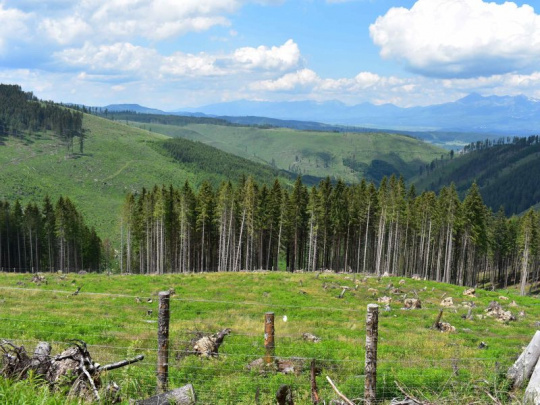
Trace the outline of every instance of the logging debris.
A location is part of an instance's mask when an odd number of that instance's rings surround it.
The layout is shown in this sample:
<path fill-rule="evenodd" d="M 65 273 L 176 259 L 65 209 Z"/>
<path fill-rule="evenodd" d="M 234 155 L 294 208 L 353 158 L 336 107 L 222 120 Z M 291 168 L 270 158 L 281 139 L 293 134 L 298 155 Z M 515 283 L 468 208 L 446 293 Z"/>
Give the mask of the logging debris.
<path fill-rule="evenodd" d="M 517 319 L 510 311 L 506 311 L 502 308 L 501 304 L 496 301 L 491 301 L 488 307 L 485 311 L 488 316 L 492 317 L 501 322 L 517 321 Z"/>
<path fill-rule="evenodd" d="M 231 330 L 230 328 L 227 328 L 217 333 L 212 335 L 202 336 L 197 339 L 193 347 L 195 354 L 205 357 L 217 357 L 219 348 L 223 342 L 225 337 L 230 334 Z"/>
<path fill-rule="evenodd" d="M 144 356 L 140 355 L 134 358 L 103 366 L 93 361 L 85 342 L 81 340 L 75 339 L 70 341 L 73 345 L 56 356 L 51 356 L 51 345 L 47 342 L 39 342 L 31 357 L 23 346 L 18 346 L 6 340 L 0 342 L 1 363 L 0 376 L 16 380 L 26 380 L 31 374 L 41 378 L 48 384 L 51 389 L 68 389 L 68 397 L 80 399 L 84 401 L 101 401 L 101 396 L 99 392 L 102 383 L 100 378 L 101 372 L 115 369 L 143 360 Z M 116 384 L 112 383 L 103 390 L 104 397 L 111 403 L 119 399 L 118 390 Z"/>

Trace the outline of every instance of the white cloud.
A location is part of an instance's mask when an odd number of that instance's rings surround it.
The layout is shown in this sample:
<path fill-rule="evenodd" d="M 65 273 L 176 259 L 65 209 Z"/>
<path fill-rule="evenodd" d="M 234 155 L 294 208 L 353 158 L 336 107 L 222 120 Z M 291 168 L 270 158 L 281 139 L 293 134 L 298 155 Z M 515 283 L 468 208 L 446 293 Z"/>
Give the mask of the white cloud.
<path fill-rule="evenodd" d="M 298 90 L 302 88 L 312 88 L 319 83 L 321 80 L 315 72 L 309 69 L 303 69 L 296 72 L 287 74 L 275 80 L 265 80 L 252 83 L 250 87 L 254 90 L 272 91 L 287 91 Z"/>
<path fill-rule="evenodd" d="M 4 8 L 4 4 L 0 3 L 0 53 L 5 52 L 9 42 L 13 40 L 17 40 L 26 38 L 28 34 L 28 30 L 26 24 L 31 17 L 30 14 L 25 13 L 17 9 L 11 8 Z"/>
<path fill-rule="evenodd" d="M 297 66 L 300 60 L 300 51 L 297 44 L 290 38 L 286 43 L 279 47 L 273 46 L 269 48 L 265 46 L 260 46 L 256 48 L 248 47 L 237 49 L 234 53 L 233 60 L 247 69 L 259 69 L 270 70 L 272 69 L 281 71 L 288 70 Z"/>
<path fill-rule="evenodd" d="M 55 19 L 47 18 L 42 21 L 39 27 L 46 35 L 61 45 L 66 45 L 74 42 L 78 40 L 83 40 L 89 37 L 93 34 L 92 28 L 81 18 L 77 16 L 70 16 L 60 19 Z"/>
<path fill-rule="evenodd" d="M 408 69 L 428 76 L 439 77 L 464 77 L 487 76 L 512 72 L 525 72 L 537 66 L 540 62 L 540 16 L 536 14 L 531 6 L 525 5 L 518 7 L 515 3 L 507 2 L 503 4 L 489 3 L 479 0 L 418 0 L 411 9 L 399 7 L 390 9 L 385 15 L 380 17 L 370 27 L 370 34 L 373 42 L 381 48 L 380 55 L 386 59 L 394 59 L 404 63 Z"/>
<path fill-rule="evenodd" d="M 130 43 L 119 42 L 111 45 L 104 45 L 96 46 L 88 42 L 82 48 L 71 48 L 58 52 L 54 55 L 57 61 L 69 66 L 85 69 L 96 72 L 123 72 L 136 73 L 140 76 L 150 75 L 158 73 L 174 78 L 234 75 L 249 73 L 282 72 L 289 70 L 297 66 L 300 59 L 300 54 L 297 44 L 290 40 L 281 46 L 266 47 L 262 46 L 255 48 L 247 47 L 241 48 L 229 54 L 210 54 L 202 52 L 198 54 L 193 54 L 177 52 L 169 56 L 162 55 L 154 49 L 134 45 Z"/>
<path fill-rule="evenodd" d="M 100 71 L 104 72 L 109 71 L 139 72 L 143 73 L 149 70 L 160 57 L 156 50 L 133 45 L 129 43 L 119 43 L 108 45 L 95 46 L 87 42 L 82 48 L 74 49 L 76 48 L 67 49 L 56 54 L 57 59 L 65 64 L 76 67 L 80 67 L 94 71 Z"/>

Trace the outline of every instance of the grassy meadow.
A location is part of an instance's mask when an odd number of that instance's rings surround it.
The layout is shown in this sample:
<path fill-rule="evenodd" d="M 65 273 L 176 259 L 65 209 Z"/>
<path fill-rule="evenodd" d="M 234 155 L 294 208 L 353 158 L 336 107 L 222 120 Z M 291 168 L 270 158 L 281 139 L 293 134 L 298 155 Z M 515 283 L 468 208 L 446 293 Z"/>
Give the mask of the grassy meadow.
<path fill-rule="evenodd" d="M 346 396 L 357 403 L 363 396 L 363 379 L 366 306 L 383 296 L 393 297 L 388 311 L 380 303 L 377 395 L 383 404 L 395 397 L 403 397 L 396 384 L 415 397 L 438 404 L 472 403 L 491 404 L 493 396 L 503 403 L 517 403 L 522 392 L 510 393 L 504 374 L 533 336 L 540 313 L 538 297 L 519 297 L 516 290 L 494 291 L 477 290 L 476 297 L 463 296 L 465 288 L 426 281 L 385 277 L 380 279 L 348 274 L 315 273 L 254 272 L 250 273 L 210 273 L 156 276 L 85 274 L 45 274 L 46 283 L 32 283 L 32 274 L 0 274 L 0 336 L 32 350 L 39 339 L 53 342 L 53 356 L 69 346 L 68 339 L 85 340 L 95 361 L 106 364 L 144 353 L 145 361 L 103 374 L 104 381 L 113 380 L 119 384 L 124 403 L 149 396 L 155 392 L 158 292 L 172 288 L 175 292 L 171 299 L 171 323 L 170 386 L 174 388 L 192 382 L 200 404 L 272 404 L 280 384 L 291 384 L 296 404 L 310 404 L 309 362 L 314 358 L 320 371 L 317 381 L 321 398 L 327 401 L 338 398 L 325 379 L 328 375 Z M 297 372 L 289 375 L 248 370 L 247 365 L 264 354 L 264 314 L 269 311 L 276 314 L 276 357 L 297 362 Z M 0 380 L 0 397 L 11 403 L 63 403 L 63 397 L 51 395 L 41 388 L 36 391 L 26 384 Z M 187 353 L 197 333 L 215 333 L 225 328 L 233 330 L 225 339 L 218 358 L 204 359 Z M 486 316 L 485 309 L 493 299 L 518 316 L 516 321 L 505 324 Z M 454 306 L 444 309 L 443 320 L 456 327 L 456 333 L 443 333 L 430 329 L 438 314 L 442 297 L 453 297 Z M 422 300 L 422 310 L 402 310 L 404 297 Z M 323 339 L 320 343 L 305 342 L 301 335 L 307 331 Z M 473 320 L 464 319 L 471 301 Z M 342 299 L 338 298 L 343 286 L 350 287 Z M 82 287 L 79 295 L 71 295 L 78 287 Z M 487 344 L 486 348 L 478 348 L 481 342 Z"/>

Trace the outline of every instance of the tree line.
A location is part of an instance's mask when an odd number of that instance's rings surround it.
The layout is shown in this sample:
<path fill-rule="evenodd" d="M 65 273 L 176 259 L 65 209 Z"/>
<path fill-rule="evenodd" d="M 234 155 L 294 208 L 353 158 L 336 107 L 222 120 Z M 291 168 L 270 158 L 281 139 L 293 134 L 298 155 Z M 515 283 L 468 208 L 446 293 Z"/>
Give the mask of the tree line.
<path fill-rule="evenodd" d="M 94 229 L 85 225 L 83 218 L 69 198 L 60 197 L 54 205 L 49 197 L 45 197 L 41 209 L 36 203 L 28 203 L 24 208 L 18 200 L 12 205 L 6 201 L 0 201 L 0 268 L 4 271 L 22 271 L 31 272 L 60 270 L 67 271 L 91 270 L 96 271 L 100 269 L 101 255 L 101 241 Z"/>
<path fill-rule="evenodd" d="M 20 86 L 0 84 L 0 137 L 5 136 L 21 137 L 26 133 L 33 133 L 41 131 L 53 131 L 66 145 L 69 151 L 73 151 L 74 138 L 78 137 L 80 153 L 83 153 L 85 132 L 82 126 L 84 114 L 58 105 L 52 102 L 44 102 L 37 99 L 32 92 L 23 92 Z"/>
<path fill-rule="evenodd" d="M 507 218 L 502 210 L 494 213 L 485 206 L 476 184 L 472 185 L 464 199 L 460 200 L 453 184 L 442 189 L 438 195 L 430 191 L 417 195 L 413 186 L 407 188 L 402 178 L 392 177 L 383 179 L 378 187 L 364 180 L 360 184 L 348 185 L 341 181 L 333 183 L 327 178 L 308 190 L 299 177 L 291 188 L 283 187 L 277 180 L 270 186 L 257 184 L 251 177 L 244 178 L 236 185 L 226 181 L 216 188 L 204 181 L 196 192 L 187 181 L 182 188 L 158 187 L 127 196 L 122 212 L 120 267 L 122 272 L 143 273 L 163 273 L 253 270 L 257 269 L 318 271 L 326 269 L 356 273 L 391 274 L 399 276 L 419 275 L 424 278 L 462 285 L 505 286 L 509 283 L 537 280 L 539 251 L 538 230 L 540 225 L 538 215 L 532 210 L 522 217 Z"/>

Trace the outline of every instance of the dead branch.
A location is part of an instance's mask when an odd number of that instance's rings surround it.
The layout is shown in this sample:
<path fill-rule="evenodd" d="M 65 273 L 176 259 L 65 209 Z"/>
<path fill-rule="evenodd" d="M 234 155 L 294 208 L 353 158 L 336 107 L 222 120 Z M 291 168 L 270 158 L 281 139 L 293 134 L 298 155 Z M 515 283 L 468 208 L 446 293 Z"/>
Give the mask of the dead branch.
<path fill-rule="evenodd" d="M 134 358 L 121 361 L 102 366 L 98 366 L 97 369 L 98 372 L 104 371 L 108 371 L 123 367 L 132 364 L 136 362 L 141 361 L 144 359 L 144 355 L 139 355 Z"/>
<path fill-rule="evenodd" d="M 347 397 L 342 394 L 334 384 L 328 375 L 326 378 L 338 396 L 342 399 L 349 405 L 354 405 L 354 403 L 350 401 Z"/>

